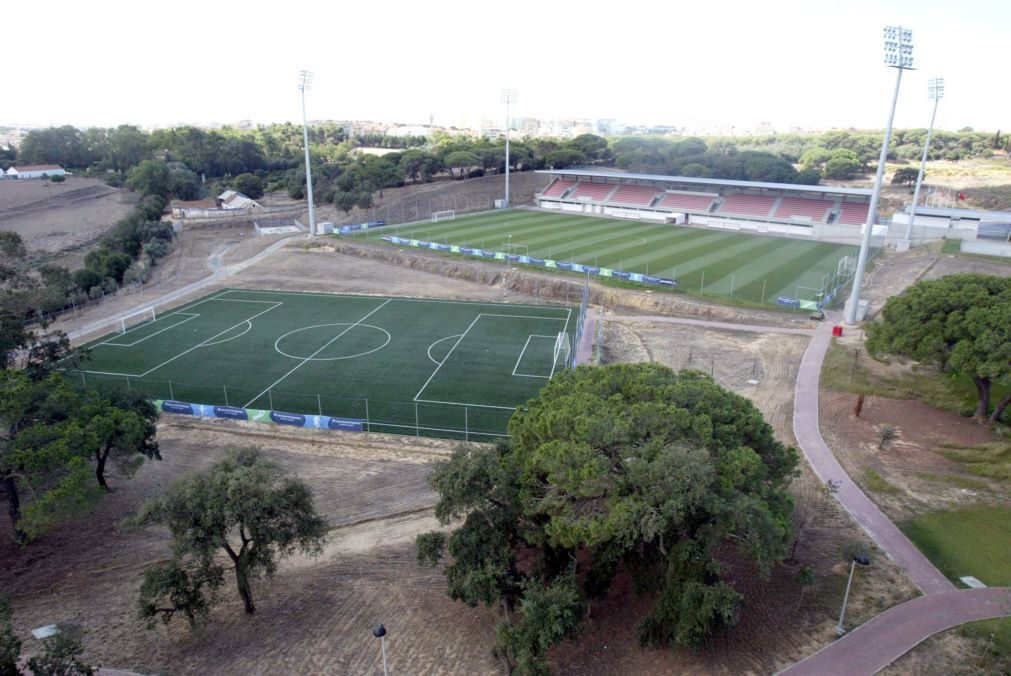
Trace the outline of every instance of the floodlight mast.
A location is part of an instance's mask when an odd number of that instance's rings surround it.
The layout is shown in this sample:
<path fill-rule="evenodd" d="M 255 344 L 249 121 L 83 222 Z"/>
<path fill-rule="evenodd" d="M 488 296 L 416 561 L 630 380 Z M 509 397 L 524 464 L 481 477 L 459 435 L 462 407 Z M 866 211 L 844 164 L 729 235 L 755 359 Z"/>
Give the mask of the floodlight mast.
<path fill-rule="evenodd" d="M 921 160 L 908 221 L 905 233 L 905 240 L 909 243 L 915 218 L 917 205 L 925 170 L 925 166 L 931 141 L 932 133 L 939 101 L 944 97 L 944 78 L 936 77 L 928 80 L 928 98 L 934 101 L 933 110 Z"/>
<path fill-rule="evenodd" d="M 505 158 L 505 193 L 503 206 L 507 209 L 510 205 L 510 186 L 509 182 L 510 160 L 510 131 L 511 127 L 510 118 L 510 104 L 515 103 L 517 99 L 517 93 L 515 89 L 503 89 L 501 93 L 501 101 L 506 104 L 506 135 Z"/>
<path fill-rule="evenodd" d="M 856 323 L 861 288 L 870 246 L 877 207 L 879 201 L 887 153 L 903 70 L 913 69 L 913 56 L 912 31 L 898 26 L 885 26 L 884 31 L 884 60 L 886 65 L 897 69 L 897 77 L 887 124 L 881 150 L 871 199 L 852 286 L 851 295 L 846 309 L 845 320 L 848 325 Z"/>
<path fill-rule="evenodd" d="M 303 129 L 305 160 L 307 194 L 309 217 L 309 225 L 310 235 L 317 235 L 312 186 L 309 145 L 305 104 L 305 91 L 311 89 L 313 73 L 307 70 L 301 70 L 299 77 L 298 88 L 301 92 L 301 96 L 303 120 Z"/>

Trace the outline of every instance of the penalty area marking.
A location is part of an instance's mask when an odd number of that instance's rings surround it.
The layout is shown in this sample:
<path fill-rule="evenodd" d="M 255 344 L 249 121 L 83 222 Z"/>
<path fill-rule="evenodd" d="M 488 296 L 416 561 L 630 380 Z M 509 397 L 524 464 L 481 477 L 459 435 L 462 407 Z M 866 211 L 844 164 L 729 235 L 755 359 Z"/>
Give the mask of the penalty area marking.
<path fill-rule="evenodd" d="M 531 338 L 541 338 L 555 341 L 558 336 L 550 336 L 531 334 L 528 337 L 512 371 L 512 376 L 536 378 L 548 379 L 552 376 L 518 373 L 516 373 L 526 349 L 529 345 Z"/>
<path fill-rule="evenodd" d="M 146 340 L 159 334 L 181 325 L 201 315 L 197 314 L 181 312 L 176 312 L 166 317 L 179 316 L 184 316 L 185 318 L 160 330 L 132 342 L 126 343 L 112 342 L 115 338 L 99 343 L 98 346 L 132 347 Z M 147 322 L 118 335 L 123 336 L 144 326 L 148 326 L 158 321 L 153 322 Z"/>
<path fill-rule="evenodd" d="M 391 334 L 383 328 L 372 325 L 358 323 L 354 324 L 348 323 L 330 323 L 303 327 L 289 332 L 281 336 L 275 341 L 274 348 L 276 352 L 286 357 L 299 360 L 305 359 L 308 361 L 331 361 L 349 359 L 364 356 L 378 351 L 384 348 L 391 340 Z M 330 327 L 342 326 L 350 327 L 342 335 L 352 328 L 357 327 L 363 327 L 377 330 L 382 332 L 386 337 L 385 342 L 377 347 L 357 354 L 343 356 L 324 358 L 319 358 L 314 356 L 306 357 L 289 354 L 280 349 L 279 345 L 283 339 L 293 334 L 317 328 Z M 320 353 L 317 350 L 314 355 Z M 332 340 L 327 345 L 333 342 Z"/>

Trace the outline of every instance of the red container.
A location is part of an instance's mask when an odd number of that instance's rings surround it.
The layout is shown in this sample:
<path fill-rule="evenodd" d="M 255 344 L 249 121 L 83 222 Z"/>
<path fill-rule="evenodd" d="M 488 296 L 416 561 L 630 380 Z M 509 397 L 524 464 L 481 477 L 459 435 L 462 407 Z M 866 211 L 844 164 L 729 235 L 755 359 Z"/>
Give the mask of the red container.
<path fill-rule="evenodd" d="M 843 333 L 843 326 L 841 325 L 835 325 L 837 326 L 833 326 L 832 332 L 833 336 L 837 337 L 841 337 Z"/>

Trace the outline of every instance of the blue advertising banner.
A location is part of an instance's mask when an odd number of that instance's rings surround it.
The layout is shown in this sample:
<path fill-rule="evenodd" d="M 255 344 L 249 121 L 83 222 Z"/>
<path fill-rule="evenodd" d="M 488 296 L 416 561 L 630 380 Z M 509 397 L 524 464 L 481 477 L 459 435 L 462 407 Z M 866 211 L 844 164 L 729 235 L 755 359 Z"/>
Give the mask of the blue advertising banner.
<path fill-rule="evenodd" d="M 469 247 L 461 247 L 463 246 L 459 247 L 459 252 L 463 254 L 473 254 L 474 251 L 475 250 Z"/>
<path fill-rule="evenodd" d="M 557 268 L 563 270 L 572 270 L 573 268 L 572 263 L 559 261 L 555 263 Z"/>
<path fill-rule="evenodd" d="M 799 299 L 786 297 L 777 297 L 777 303 L 781 305 L 797 308 L 800 308 L 801 302 Z"/>
<path fill-rule="evenodd" d="M 532 265 L 545 265 L 545 259 L 539 258 L 529 257 L 527 262 Z"/>
<path fill-rule="evenodd" d="M 439 251 L 450 251 L 451 247 L 449 245 L 445 244 L 435 244 L 434 243 L 433 248 Z"/>
<path fill-rule="evenodd" d="M 192 404 L 175 401 L 167 400 L 162 402 L 161 409 L 166 412 L 190 415 L 195 415 Z"/>
<path fill-rule="evenodd" d="M 639 273 L 629 273 L 628 279 L 632 281 L 643 283 L 645 280 L 643 275 Z"/>
<path fill-rule="evenodd" d="M 676 287 L 677 283 L 675 279 L 671 278 L 666 278 L 660 277 L 658 283 L 665 286 Z"/>
<path fill-rule="evenodd" d="M 327 423 L 328 428 L 333 430 L 350 431 L 363 431 L 363 424 L 362 420 L 358 419 L 339 418 L 329 417 Z"/>
<path fill-rule="evenodd" d="M 248 420 L 248 415 L 245 409 L 241 408 L 226 406 L 215 406 L 213 410 L 215 417 L 240 420 Z"/>
<path fill-rule="evenodd" d="M 523 264 L 530 264 L 531 260 L 529 256 L 525 255 L 520 255 L 519 258 L 519 262 Z"/>
<path fill-rule="evenodd" d="M 514 254 L 506 254 L 505 256 L 506 260 L 510 261 L 511 262 L 521 262 L 521 256 Z"/>
<path fill-rule="evenodd" d="M 585 268 L 582 264 L 572 263 L 571 264 L 571 270 L 577 272 L 584 272 Z"/>
<path fill-rule="evenodd" d="M 494 258 L 497 256 L 496 252 L 487 250 L 483 250 L 482 252 L 482 256 L 486 258 Z"/>
<path fill-rule="evenodd" d="M 300 414 L 282 413 L 284 412 L 271 411 L 270 416 L 273 422 L 280 424 L 297 426 L 302 427 L 306 425 L 306 416 Z"/>
<path fill-rule="evenodd" d="M 418 240 L 414 245 L 419 247 L 420 248 L 429 248 L 430 246 L 430 242 L 426 241 Z"/>
<path fill-rule="evenodd" d="M 632 273 L 621 271 L 612 271 L 612 276 L 619 279 L 628 280 Z"/>
<path fill-rule="evenodd" d="M 590 266 L 586 265 L 588 266 L 583 266 L 583 271 L 589 274 L 593 275 L 597 275 L 601 273 L 601 268 L 594 266 Z"/>

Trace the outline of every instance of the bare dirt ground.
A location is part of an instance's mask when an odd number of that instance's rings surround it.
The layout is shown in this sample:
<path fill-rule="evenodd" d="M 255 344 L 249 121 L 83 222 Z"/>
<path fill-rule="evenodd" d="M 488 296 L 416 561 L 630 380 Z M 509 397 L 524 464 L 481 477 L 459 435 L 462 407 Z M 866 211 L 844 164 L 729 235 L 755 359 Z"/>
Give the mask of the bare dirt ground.
<path fill-rule="evenodd" d="M 113 188 L 96 179 L 69 176 L 62 184 L 39 180 L 0 181 L 0 228 L 19 233 L 25 241 L 30 254 L 55 260 L 68 267 L 84 255 L 75 256 L 75 252 L 90 245 L 118 220 L 129 214 L 136 201 L 135 195 L 126 189 Z"/>

